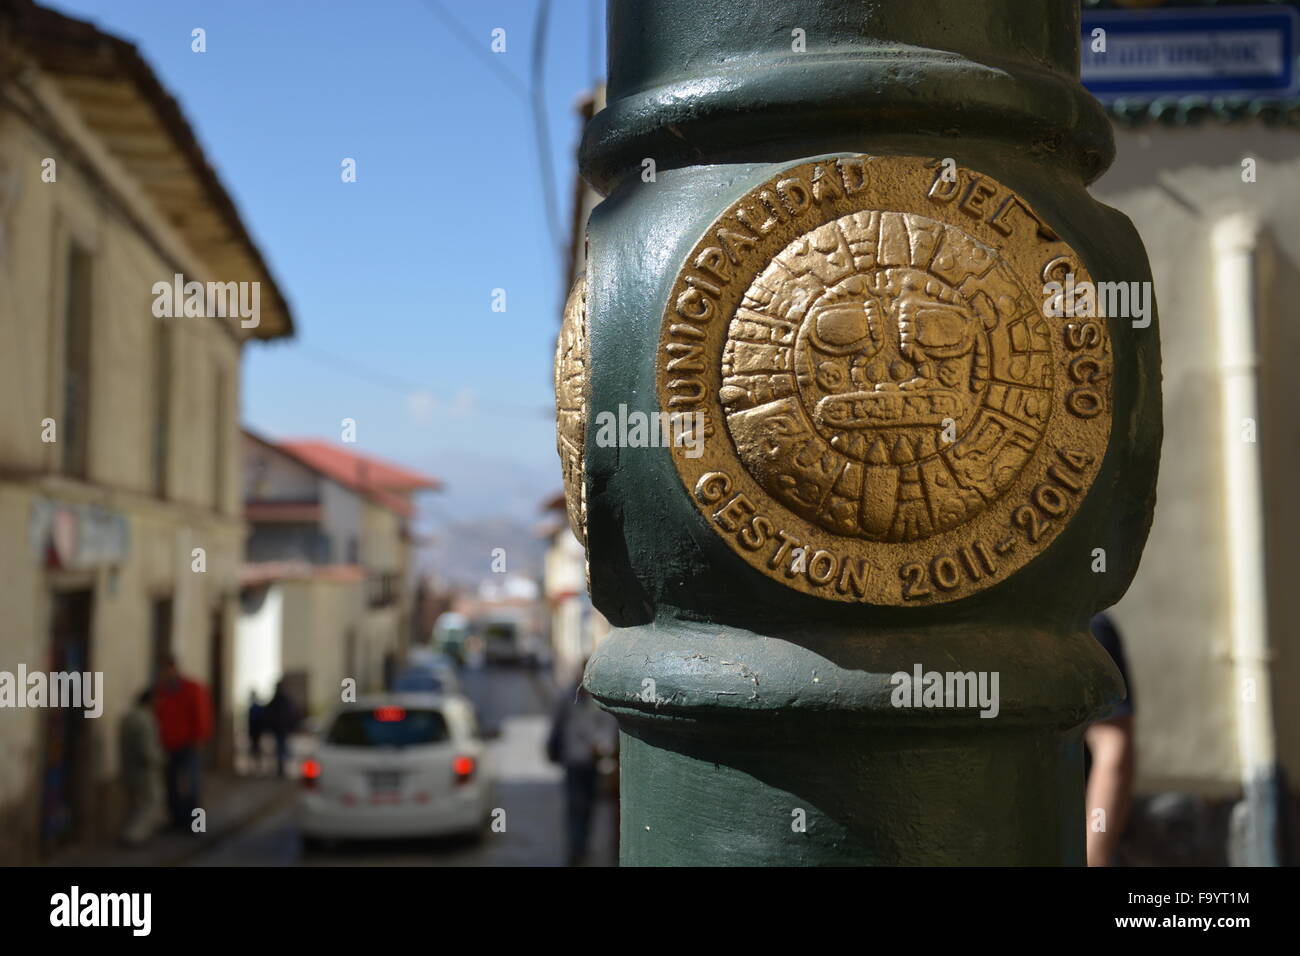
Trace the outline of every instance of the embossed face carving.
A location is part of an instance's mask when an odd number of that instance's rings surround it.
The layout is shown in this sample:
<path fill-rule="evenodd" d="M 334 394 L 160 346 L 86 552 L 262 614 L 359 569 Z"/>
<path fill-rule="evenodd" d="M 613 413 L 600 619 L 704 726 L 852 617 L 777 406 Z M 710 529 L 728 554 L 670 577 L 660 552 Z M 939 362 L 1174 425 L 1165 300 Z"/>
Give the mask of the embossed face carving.
<path fill-rule="evenodd" d="M 1050 350 L 1032 301 L 991 248 L 976 242 L 963 230 L 919 216 L 869 210 L 828 223 L 791 243 L 751 285 L 727 333 L 720 398 L 739 458 L 762 487 L 801 516 L 834 533 L 895 542 L 925 538 L 964 523 L 1000 496 L 1034 452 L 1047 419 Z"/>
<path fill-rule="evenodd" d="M 914 267 L 899 267 L 850 276 L 825 291 L 809 309 L 798 336 L 795 353 L 801 399 L 813 423 L 834 449 L 859 462 L 904 464 L 935 453 L 944 423 L 950 420 L 960 432 L 977 406 L 983 380 L 976 371 L 987 366 L 987 346 L 978 318 L 960 296 L 944 282 Z"/>

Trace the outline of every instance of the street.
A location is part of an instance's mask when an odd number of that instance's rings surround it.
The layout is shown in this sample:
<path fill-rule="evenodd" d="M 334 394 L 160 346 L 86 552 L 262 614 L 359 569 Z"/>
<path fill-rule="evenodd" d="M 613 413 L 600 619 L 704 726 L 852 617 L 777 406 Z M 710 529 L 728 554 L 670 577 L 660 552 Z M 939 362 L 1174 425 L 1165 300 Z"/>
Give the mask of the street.
<path fill-rule="evenodd" d="M 500 735 L 490 740 L 489 757 L 496 778 L 493 806 L 504 811 L 504 831 L 490 830 L 477 842 L 462 839 L 430 840 L 366 840 L 333 845 L 324 850 L 305 852 L 296 824 L 296 805 L 283 805 L 186 863 L 192 866 L 554 866 L 564 863 L 562 775 L 560 769 L 548 763 L 544 753 L 549 724 L 548 690 L 543 675 L 520 669 L 482 668 L 462 671 L 463 690 L 475 703 L 484 732 L 500 729 Z M 616 857 L 614 846 L 615 807 L 608 797 L 598 803 L 593 824 L 590 865 L 614 865 Z"/>

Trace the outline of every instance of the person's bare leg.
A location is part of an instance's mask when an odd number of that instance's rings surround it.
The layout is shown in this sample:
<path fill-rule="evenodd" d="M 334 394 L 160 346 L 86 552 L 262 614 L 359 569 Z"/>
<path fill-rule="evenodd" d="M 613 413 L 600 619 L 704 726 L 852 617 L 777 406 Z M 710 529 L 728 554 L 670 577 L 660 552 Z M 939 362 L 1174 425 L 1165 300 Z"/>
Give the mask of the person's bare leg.
<path fill-rule="evenodd" d="M 1095 723 L 1085 732 L 1085 740 L 1093 758 L 1087 784 L 1086 803 L 1087 835 L 1087 860 L 1089 866 L 1108 866 L 1112 860 L 1128 815 L 1132 799 L 1136 762 L 1133 715 L 1126 715 Z M 1099 808 L 1104 814 L 1096 814 Z"/>

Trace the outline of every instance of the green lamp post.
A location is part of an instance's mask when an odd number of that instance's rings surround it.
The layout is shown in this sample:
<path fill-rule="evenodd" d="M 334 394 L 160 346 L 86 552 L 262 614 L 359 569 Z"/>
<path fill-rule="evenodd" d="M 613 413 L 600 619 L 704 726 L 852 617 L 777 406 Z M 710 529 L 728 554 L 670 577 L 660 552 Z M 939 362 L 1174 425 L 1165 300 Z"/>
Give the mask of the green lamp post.
<path fill-rule="evenodd" d="M 1119 295 L 1151 281 L 1143 248 L 1129 221 L 1086 193 L 1114 152 L 1107 117 L 1077 82 L 1079 16 L 1072 0 L 767 0 L 611 0 L 607 106 L 590 120 L 580 154 L 584 176 L 606 196 L 587 225 L 587 271 L 571 293 L 557 359 L 559 434 L 571 519 L 587 549 L 592 600 L 615 627 L 590 660 L 584 684 L 621 725 L 623 864 L 1081 864 L 1085 857 L 1082 730 L 1125 692 L 1117 671 L 1088 633 L 1089 616 L 1120 598 L 1135 570 L 1151 517 L 1161 431 L 1158 336 L 1150 314 L 1130 315 Z"/>

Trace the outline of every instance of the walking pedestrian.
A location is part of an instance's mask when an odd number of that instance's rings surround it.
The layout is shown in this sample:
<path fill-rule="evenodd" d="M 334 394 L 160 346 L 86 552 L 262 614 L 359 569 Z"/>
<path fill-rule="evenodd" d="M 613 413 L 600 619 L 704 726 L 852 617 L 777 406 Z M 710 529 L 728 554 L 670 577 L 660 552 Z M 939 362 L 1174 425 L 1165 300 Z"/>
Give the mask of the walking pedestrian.
<path fill-rule="evenodd" d="M 121 836 L 123 844 L 133 846 L 143 843 L 153 836 L 163 821 L 162 781 L 164 757 L 158 724 L 153 712 L 153 689 L 147 688 L 138 695 L 133 705 L 123 716 L 119 725 L 119 756 L 124 787 L 126 791 L 127 813 Z"/>
<path fill-rule="evenodd" d="M 289 735 L 296 729 L 299 719 L 298 708 L 286 688 L 284 679 L 277 683 L 274 694 L 263 710 L 263 725 L 274 737 L 276 758 L 276 775 L 284 778 L 288 752 Z"/>
<path fill-rule="evenodd" d="M 211 703 L 207 690 L 200 682 L 182 675 L 173 656 L 168 655 L 163 661 L 153 703 L 165 756 L 165 778 L 168 809 L 172 825 L 179 829 L 189 829 L 194 809 L 199 805 L 201 788 L 201 746 L 211 737 L 212 727 Z"/>
<path fill-rule="evenodd" d="M 265 732 L 264 707 L 261 703 L 256 691 L 250 691 L 250 699 L 247 717 L 248 740 L 250 752 L 251 769 L 255 772 L 260 771 L 262 759 L 262 742 Z"/>
<path fill-rule="evenodd" d="M 569 866 L 581 865 L 587 855 L 592 818 L 596 802 L 599 761 L 615 753 L 617 742 L 617 725 L 613 718 L 601 710 L 579 681 L 561 696 L 555 713 L 547 746 L 548 758 L 563 766 L 566 814 L 567 860 Z"/>

